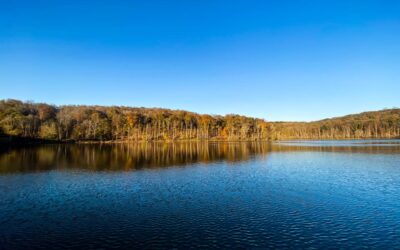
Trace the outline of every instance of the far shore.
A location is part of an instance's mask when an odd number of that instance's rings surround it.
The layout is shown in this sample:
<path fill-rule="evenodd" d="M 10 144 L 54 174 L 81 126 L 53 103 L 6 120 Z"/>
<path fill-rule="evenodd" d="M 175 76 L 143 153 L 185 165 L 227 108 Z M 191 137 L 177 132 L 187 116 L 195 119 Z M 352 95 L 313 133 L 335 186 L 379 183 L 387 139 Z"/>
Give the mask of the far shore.
<path fill-rule="evenodd" d="M 400 139 L 400 137 L 372 138 L 288 138 L 268 140 L 251 140 L 233 139 L 229 140 L 225 139 L 194 139 L 190 140 L 186 139 L 166 140 L 127 140 L 129 139 L 121 140 L 50 140 L 34 138 L 20 137 L 6 135 L 2 135 L 0 138 L 0 146 L 3 145 L 9 146 L 16 145 L 29 145 L 52 144 L 120 144 L 143 143 L 188 143 L 205 142 L 228 143 L 251 142 L 277 142 L 300 141 L 335 141 L 358 140 L 393 140 Z"/>

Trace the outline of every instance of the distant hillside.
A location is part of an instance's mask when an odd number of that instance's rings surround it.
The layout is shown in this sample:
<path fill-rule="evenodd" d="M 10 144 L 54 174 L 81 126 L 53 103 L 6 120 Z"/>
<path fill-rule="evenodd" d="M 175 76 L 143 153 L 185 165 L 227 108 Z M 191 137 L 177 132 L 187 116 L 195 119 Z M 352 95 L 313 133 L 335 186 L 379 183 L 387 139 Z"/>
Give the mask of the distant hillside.
<path fill-rule="evenodd" d="M 86 140 L 100 141 L 109 140 L 146 141 L 157 140 L 266 140 L 268 135 L 268 124 L 263 120 L 237 115 L 216 116 L 210 115 L 202 115 L 185 111 L 154 108 L 145 108 L 90 106 L 53 106 L 48 104 L 23 102 L 16 100 L 1 100 L 0 105 L 0 133 L 22 139 L 26 138 L 64 141 L 73 140 L 81 141 Z"/>
<path fill-rule="evenodd" d="M 216 116 L 212 115 L 204 115 L 186 111 L 155 108 L 138 108 L 115 106 L 111 107 L 99 106 L 56 106 L 40 103 L 33 103 L 14 100 L 0 100 L 0 141 L 18 141 L 24 144 L 27 139 L 66 141 L 135 141 L 172 140 L 224 140 L 228 141 L 243 140 L 273 140 L 296 139 L 329 139 L 396 138 L 400 137 L 400 109 L 390 109 L 358 114 L 312 122 L 269 122 L 259 119 L 237 115 Z"/>
<path fill-rule="evenodd" d="M 280 140 L 285 139 L 349 139 L 353 138 L 357 139 L 362 138 L 400 138 L 400 109 L 395 109 L 387 109 L 379 111 L 374 111 L 357 114 L 311 122 L 278 122 L 270 123 L 269 130 L 272 139 Z"/>

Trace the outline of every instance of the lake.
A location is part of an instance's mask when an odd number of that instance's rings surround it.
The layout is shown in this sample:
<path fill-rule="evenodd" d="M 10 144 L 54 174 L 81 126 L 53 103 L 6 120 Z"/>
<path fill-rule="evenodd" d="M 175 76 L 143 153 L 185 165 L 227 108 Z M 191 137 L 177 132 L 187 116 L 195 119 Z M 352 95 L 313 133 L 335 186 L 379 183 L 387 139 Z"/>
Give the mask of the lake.
<path fill-rule="evenodd" d="M 199 248 L 328 248 L 355 249 L 359 248 L 400 249 L 400 140 L 365 140 L 361 141 L 289 141 L 273 143 L 180 143 L 48 145 L 0 149 L 0 249 L 43 249 L 176 248 L 182 249 Z"/>

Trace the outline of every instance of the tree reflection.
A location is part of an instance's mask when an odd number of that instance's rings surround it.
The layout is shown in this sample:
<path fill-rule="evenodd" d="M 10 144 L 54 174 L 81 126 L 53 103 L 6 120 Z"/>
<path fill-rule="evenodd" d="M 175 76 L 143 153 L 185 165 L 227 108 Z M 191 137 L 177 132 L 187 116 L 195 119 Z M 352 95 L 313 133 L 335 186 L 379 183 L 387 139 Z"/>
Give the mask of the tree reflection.
<path fill-rule="evenodd" d="M 64 144 L 23 147 L 0 151 L 0 173 L 29 172 L 53 170 L 59 170 L 78 169 L 92 171 L 128 171 L 148 168 L 152 169 L 173 166 L 183 166 L 198 163 L 207 164 L 219 161 L 232 163 L 251 160 L 255 157 L 265 157 L 271 153 L 302 152 L 362 153 L 367 154 L 400 154 L 400 144 L 388 146 L 370 144 L 366 146 L 338 145 L 311 146 L 307 145 L 273 144 L 262 142 L 223 142 L 218 143 L 196 142 L 180 143 L 161 143 L 113 144 Z"/>
<path fill-rule="evenodd" d="M 192 143 L 188 142 L 186 143 L 148 143 L 126 144 L 71 144 L 45 145 L 34 147 L 24 147 L 10 150 L 0 154 L 0 172 L 5 173 L 33 171 L 40 171 L 58 169 L 81 169 L 90 170 L 125 171 L 147 168 L 159 168 L 171 166 L 182 166 L 195 163 L 211 163 L 217 161 L 235 162 L 248 160 L 257 155 L 265 155 L 270 149 L 270 144 L 249 142 L 247 143 L 208 143 L 204 142 Z"/>

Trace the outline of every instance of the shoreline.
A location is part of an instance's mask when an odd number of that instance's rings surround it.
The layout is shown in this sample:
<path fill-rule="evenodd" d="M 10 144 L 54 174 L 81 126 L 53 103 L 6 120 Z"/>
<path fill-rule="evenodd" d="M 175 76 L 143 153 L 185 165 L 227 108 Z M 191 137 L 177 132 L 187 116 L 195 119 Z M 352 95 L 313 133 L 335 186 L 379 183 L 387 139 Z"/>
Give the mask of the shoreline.
<path fill-rule="evenodd" d="M 233 140 L 215 139 L 199 139 L 189 140 L 185 139 L 179 140 L 138 140 L 140 141 L 132 140 L 68 140 L 51 140 L 36 138 L 30 138 L 10 136 L 4 136 L 0 136 L 0 146 L 12 146 L 17 145 L 21 146 L 26 145 L 34 145 L 57 144 L 116 144 L 157 143 L 202 143 L 206 142 L 215 143 L 245 143 L 251 142 L 255 143 L 264 142 L 268 143 L 277 142 L 304 141 L 334 141 L 363 140 L 399 140 L 400 138 L 398 137 L 372 138 L 305 138 L 292 138 L 288 139 L 268 140 L 245 140 L 237 139 Z"/>

